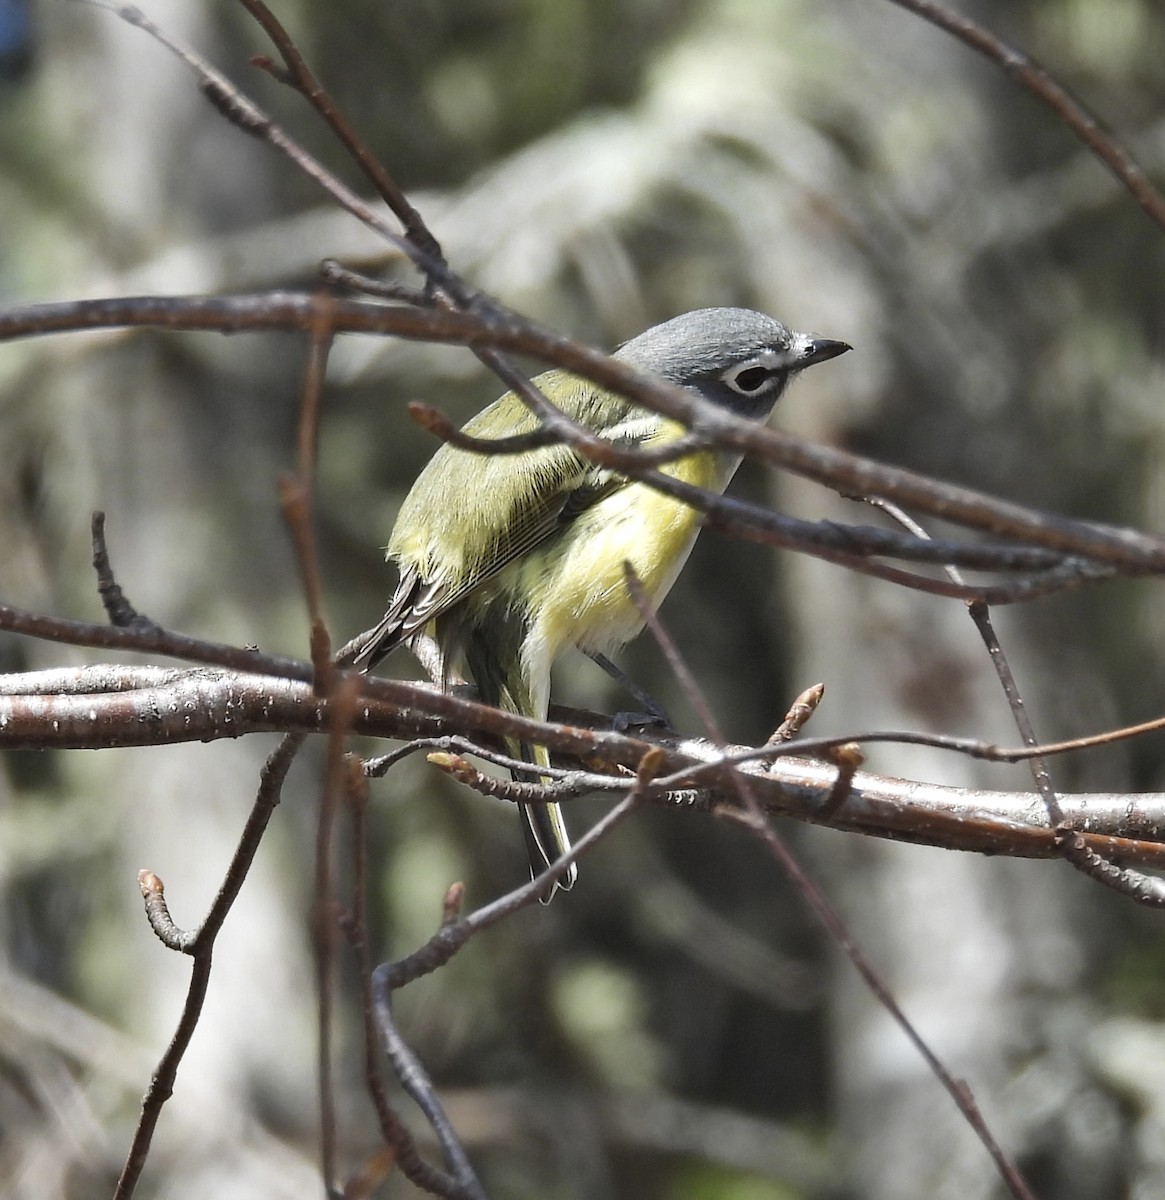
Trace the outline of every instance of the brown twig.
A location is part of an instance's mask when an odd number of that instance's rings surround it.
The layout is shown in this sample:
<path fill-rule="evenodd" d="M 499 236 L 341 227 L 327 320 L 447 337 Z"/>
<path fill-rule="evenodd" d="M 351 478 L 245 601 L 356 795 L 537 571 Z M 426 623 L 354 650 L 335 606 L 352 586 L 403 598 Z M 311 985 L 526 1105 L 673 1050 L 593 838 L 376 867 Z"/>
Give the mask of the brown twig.
<path fill-rule="evenodd" d="M 403 225 L 406 239 L 428 257 L 441 262 L 445 261 L 440 245 L 417 210 L 412 206 L 403 192 L 358 136 L 351 124 L 311 71 L 302 55 L 282 25 L 262 0 L 239 0 L 269 36 L 283 59 L 288 72 L 280 80 L 299 90 L 317 110 Z M 255 65 L 262 67 L 266 64 L 259 60 Z"/>
<path fill-rule="evenodd" d="M 428 303 L 428 298 L 423 290 L 394 280 L 386 280 L 369 276 L 344 266 L 333 259 L 324 259 L 320 265 L 320 275 L 329 284 L 356 292 L 421 307 Z"/>
<path fill-rule="evenodd" d="M 126 628 L 156 628 L 150 620 L 138 612 L 128 599 L 114 575 L 105 537 L 105 512 L 95 510 L 91 515 L 92 564 L 97 575 L 98 593 L 111 623 L 115 626 Z"/>
<path fill-rule="evenodd" d="M 1130 155 L 1102 126 L 1100 122 L 1086 107 L 1034 60 L 964 15 L 954 12 L 931 0 L 890 0 L 896 5 L 919 16 L 950 34 L 997 65 L 1011 78 L 1049 107 L 1108 169 L 1133 197 L 1148 216 L 1160 229 L 1165 230 L 1165 199 Z"/>
<path fill-rule="evenodd" d="M 1047 764 L 1047 750 L 1040 746 L 1013 672 L 994 627 L 987 602 L 980 600 L 968 604 L 969 614 L 982 640 L 1008 702 L 1013 720 L 1028 751 L 1027 760 L 1036 786 L 1055 832 L 1056 844 L 1067 861 L 1078 870 L 1104 885 L 1150 907 L 1165 907 L 1165 883 L 1136 870 L 1119 867 L 1094 847 L 1067 822 Z M 926 530 L 898 507 L 883 500 L 873 502 L 918 537 L 927 537 Z M 956 567 L 948 566 L 946 571 L 957 584 L 962 582 Z M 1075 749 L 1089 739 L 1076 739 Z"/>
<path fill-rule="evenodd" d="M 369 778 L 384 777 L 390 769 L 403 759 L 421 751 L 443 753 L 453 756 L 469 754 L 509 771 L 533 774 L 558 781 L 565 790 L 576 787 L 580 790 L 601 790 L 611 782 L 608 776 L 547 764 L 531 764 L 467 737 L 456 735 L 445 735 L 436 737 L 417 737 L 388 754 L 367 759 L 364 767 Z M 588 727 L 596 729 L 609 727 L 610 722 L 596 714 L 589 714 L 590 720 L 583 723 Z M 626 780 L 619 780 L 619 790 L 625 790 Z M 580 710 L 570 710 L 576 715 Z"/>
<path fill-rule="evenodd" d="M 342 798 L 346 792 L 350 773 L 346 757 L 346 745 L 360 695 L 359 676 L 344 676 L 330 699 L 329 712 L 330 724 L 326 764 L 316 834 L 313 895 L 311 925 L 316 967 L 317 997 L 317 1068 L 321 1139 L 321 1172 L 327 1189 L 334 1192 L 338 1175 L 336 1163 L 336 1124 L 331 1055 L 334 968 L 338 904 L 334 895 L 332 864 L 335 819 Z"/>
<path fill-rule="evenodd" d="M 829 755 L 829 759 L 837 768 L 837 777 L 823 806 L 822 814 L 825 819 L 831 821 L 835 818 L 851 795 L 854 779 L 858 770 L 864 764 L 864 757 L 858 744 L 851 741 L 836 745 Z"/>
<path fill-rule="evenodd" d="M 1029 761 L 1032 775 L 1056 832 L 1057 843 L 1067 861 L 1075 868 L 1100 883 L 1140 903 L 1153 907 L 1165 907 L 1165 884 L 1133 869 L 1120 868 L 1090 845 L 1067 821 L 1060 799 L 1053 786 L 1045 755 L 1034 752 Z M 1012 715 L 1023 742 L 1034 749 L 1038 741 L 1009 663 L 995 632 L 987 604 L 971 604 L 968 610 L 983 640 L 1009 703 Z"/>
<path fill-rule="evenodd" d="M 329 637 L 323 615 L 323 590 L 311 510 L 311 489 L 301 475 L 281 474 L 277 481 L 281 512 L 292 536 L 300 578 L 309 614 L 310 646 L 317 691 L 326 695 L 331 686 L 330 677 L 334 672 Z"/>
<path fill-rule="evenodd" d="M 848 929 L 841 916 L 777 834 L 752 789 L 752 779 L 735 770 L 730 776 L 738 797 L 738 806 L 718 809 L 718 815 L 741 824 L 765 844 L 830 935 L 858 971 L 867 987 L 912 1043 L 992 1157 L 1005 1183 L 1017 1200 L 1035 1200 L 1018 1171 L 989 1129 L 965 1081 L 956 1079 L 921 1036 Z M 682 655 L 664 628 L 629 564 L 624 564 L 630 593 L 647 627 L 703 723 L 708 737 L 721 746 L 726 742 L 719 725 Z"/>
<path fill-rule="evenodd" d="M 648 787 L 663 760 L 658 747 L 652 747 L 641 757 L 633 785 L 626 796 L 588 831 L 575 840 L 570 850 L 539 875 L 467 917 L 448 922 L 421 948 L 404 959 L 377 968 L 381 981 L 393 990 L 431 973 L 449 961 L 471 937 L 516 911 L 537 901 L 549 884 L 555 881 L 575 862 L 605 838 L 645 800 Z"/>
<path fill-rule="evenodd" d="M 314 497 L 320 414 L 327 363 L 334 336 L 328 317 L 329 310 L 326 305 L 319 308 L 316 322 L 311 326 L 308 357 L 305 367 L 297 431 L 297 471 L 295 475 L 282 474 L 277 481 L 282 512 L 291 533 L 310 620 L 310 644 L 317 689 L 321 695 L 327 695 L 332 687 L 333 666 L 330 639 L 323 613 L 323 587 L 314 522 Z"/>
<path fill-rule="evenodd" d="M 553 772 L 559 777 L 553 782 L 523 782 L 512 779 L 507 780 L 483 773 L 461 755 L 442 749 L 427 754 L 427 761 L 457 781 L 481 794 L 521 804 L 544 804 L 588 794 L 596 790 L 626 790 L 627 780 L 596 776 L 589 773 L 558 769 Z M 546 779 L 549 773 L 538 764 L 515 762 L 515 769 Z M 504 756 L 491 755 L 490 762 Z"/>
<path fill-rule="evenodd" d="M 113 1195 L 114 1200 L 128 1200 L 132 1196 L 149 1153 L 151 1143 L 163 1106 L 172 1094 L 177 1071 L 197 1027 L 209 985 L 213 948 L 218 934 L 251 867 L 270 817 L 278 804 L 286 775 L 303 741 L 303 735 L 287 735 L 264 765 L 256 798 L 223 881 L 205 919 L 183 950 L 194 958 L 189 986 L 181 1017 L 167 1049 L 154 1072 L 142 1103 L 141 1112 L 127 1156 Z M 142 886 L 153 928 L 161 895 L 160 880 L 158 889 Z"/>
<path fill-rule="evenodd" d="M 1066 824 L 1055 831 L 1065 856 L 1074 867 L 1104 885 L 1148 907 L 1165 909 L 1165 880 L 1135 869 L 1118 867 L 1110 857 L 1095 852 L 1081 832 Z"/>
<path fill-rule="evenodd" d="M 355 957 L 360 980 L 366 1086 L 376 1113 L 382 1136 L 403 1173 L 420 1188 L 437 1193 L 445 1176 L 424 1161 L 410 1133 L 387 1099 L 380 1060 L 367 941 L 367 850 L 366 819 L 368 784 L 362 766 L 356 758 L 349 758 L 346 794 L 351 820 L 352 889 L 349 914 L 340 923 Z"/>
<path fill-rule="evenodd" d="M 189 48 L 181 45 L 134 6 L 111 0 L 83 0 L 87 4 L 109 11 L 130 25 L 138 28 L 178 58 L 196 74 L 201 91 L 224 117 L 243 131 L 262 140 L 285 155 L 301 173 L 314 182 L 343 209 L 349 212 L 379 236 L 402 252 L 425 274 L 443 280 L 447 272 L 443 259 L 421 250 L 415 242 L 398 234 L 391 224 L 340 181 L 254 102 L 202 57 Z"/>
<path fill-rule="evenodd" d="M 799 694 L 790 707 L 784 719 L 766 742 L 766 746 L 775 746 L 791 741 L 797 737 L 820 705 L 824 697 L 826 686 L 822 683 L 817 683 Z"/>
<path fill-rule="evenodd" d="M 146 916 L 155 935 L 169 948 L 178 952 L 190 954 L 197 940 L 197 931 L 182 930 L 173 922 L 164 895 L 164 883 L 154 872 L 144 869 L 138 873 L 138 880 L 145 906 Z"/>
<path fill-rule="evenodd" d="M 229 331 L 310 328 L 322 309 L 335 332 L 389 333 L 411 339 L 496 348 L 536 357 L 581 375 L 700 430 L 701 435 L 721 447 L 797 473 L 848 494 L 886 497 L 915 510 L 997 536 L 1027 543 L 1027 547 L 954 547 L 949 558 L 972 567 L 1016 569 L 1039 548 L 1090 561 L 1082 565 L 1066 563 L 1062 575 L 962 591 L 944 582 L 900 573 L 896 580 L 940 594 L 989 598 L 992 603 L 1010 602 L 1107 575 L 1107 568 L 1136 573 L 1165 571 L 1165 540 L 1144 533 L 1053 516 L 794 437 L 777 429 L 740 418 L 694 394 L 641 374 L 597 351 L 513 317 L 483 319 L 466 313 L 364 303 L 325 295 L 272 294 L 228 297 L 131 298 L 32 306 L 0 312 L 0 338 L 91 328 L 131 326 Z M 766 510 L 701 491 L 661 473 L 626 466 L 619 469 L 704 511 L 716 519 L 732 521 L 732 533 L 819 552 L 819 545 L 836 561 L 888 577 L 876 564 L 863 565 L 867 553 L 931 560 L 938 556 L 933 545 L 909 539 L 895 540 L 890 531 L 847 531 L 833 524 L 791 523 Z M 609 457 L 635 454 L 604 443 L 602 453 Z M 755 518 L 755 530 L 735 528 L 746 518 Z"/>
<path fill-rule="evenodd" d="M 603 840 L 644 801 L 647 788 L 662 760 L 659 751 L 649 750 L 640 761 L 634 786 L 627 796 L 578 840 L 571 849 L 537 877 L 464 918 L 459 916 L 462 892 L 457 884 L 446 893 L 441 927 L 425 945 L 402 960 L 379 965 L 371 974 L 376 1021 L 386 1054 L 400 1082 L 422 1112 L 440 1142 L 448 1174 L 448 1185 L 438 1193 L 454 1200 L 484 1200 L 484 1194 L 459 1139 L 425 1070 L 399 1031 L 392 1010 L 392 992 L 444 966 L 473 936 L 522 908 L 538 902 L 550 884 L 568 870 L 571 863 Z"/>
<path fill-rule="evenodd" d="M 321 407 L 328 360 L 334 340 L 334 331 L 330 323 L 330 309 L 324 304 L 317 309 L 317 318 L 310 330 L 309 353 L 304 369 L 297 437 L 297 471 L 307 493 L 309 508 L 314 502 Z"/>
<path fill-rule="evenodd" d="M 740 775 L 739 790 L 743 808 L 723 809 L 719 815 L 744 826 L 768 848 L 837 945 L 851 962 L 873 995 L 903 1032 L 951 1098 L 991 1157 L 1002 1179 L 1016 1200 L 1036 1200 L 1018 1169 L 991 1132 L 967 1083 L 951 1074 L 900 1007 L 890 990 L 851 934 L 837 911 L 803 868 L 756 804 L 744 776 Z"/>
<path fill-rule="evenodd" d="M 160 655 L 234 670 L 246 675 L 267 675 L 282 679 L 310 681 L 313 674 L 311 665 L 300 660 L 273 655 L 169 631 L 154 625 L 144 627 L 137 625 L 127 628 L 51 616 L 0 604 L 0 631 L 16 633 L 55 643 L 105 649 L 119 649 Z"/>

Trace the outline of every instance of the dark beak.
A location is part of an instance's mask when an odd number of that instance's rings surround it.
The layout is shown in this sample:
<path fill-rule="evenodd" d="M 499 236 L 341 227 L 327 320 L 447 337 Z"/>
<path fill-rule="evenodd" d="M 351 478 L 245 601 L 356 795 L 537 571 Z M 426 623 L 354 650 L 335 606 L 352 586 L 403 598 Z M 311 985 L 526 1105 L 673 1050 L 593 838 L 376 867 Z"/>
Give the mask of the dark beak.
<path fill-rule="evenodd" d="M 843 341 L 813 336 L 807 340 L 803 351 L 796 365 L 797 370 L 835 358 L 851 350 L 851 346 Z"/>

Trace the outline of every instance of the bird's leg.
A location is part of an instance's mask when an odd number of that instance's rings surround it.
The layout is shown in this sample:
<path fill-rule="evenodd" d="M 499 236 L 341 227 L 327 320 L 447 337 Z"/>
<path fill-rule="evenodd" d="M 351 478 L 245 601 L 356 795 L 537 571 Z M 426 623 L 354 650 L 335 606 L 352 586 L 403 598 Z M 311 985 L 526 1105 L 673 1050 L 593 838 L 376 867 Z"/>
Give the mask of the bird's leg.
<path fill-rule="evenodd" d="M 671 728 L 670 718 L 661 705 L 606 656 L 599 651 L 583 651 L 590 658 L 613 679 L 641 706 L 643 711 L 638 713 L 622 712 L 615 714 L 612 723 L 616 732 L 624 732 L 636 726 L 657 725 L 666 728 Z"/>

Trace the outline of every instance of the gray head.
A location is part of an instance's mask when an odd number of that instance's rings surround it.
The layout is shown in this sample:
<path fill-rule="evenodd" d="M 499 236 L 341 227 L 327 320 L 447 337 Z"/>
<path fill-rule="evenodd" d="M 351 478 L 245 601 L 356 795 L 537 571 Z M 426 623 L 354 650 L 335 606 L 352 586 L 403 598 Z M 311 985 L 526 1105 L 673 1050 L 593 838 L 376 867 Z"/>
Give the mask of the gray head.
<path fill-rule="evenodd" d="M 652 327 L 623 345 L 614 356 L 679 385 L 694 387 L 710 399 L 742 415 L 756 417 L 767 415 L 793 376 L 805 367 L 836 357 L 852 348 L 844 342 L 793 332 L 773 318 L 749 309 L 719 307 L 692 311 Z"/>

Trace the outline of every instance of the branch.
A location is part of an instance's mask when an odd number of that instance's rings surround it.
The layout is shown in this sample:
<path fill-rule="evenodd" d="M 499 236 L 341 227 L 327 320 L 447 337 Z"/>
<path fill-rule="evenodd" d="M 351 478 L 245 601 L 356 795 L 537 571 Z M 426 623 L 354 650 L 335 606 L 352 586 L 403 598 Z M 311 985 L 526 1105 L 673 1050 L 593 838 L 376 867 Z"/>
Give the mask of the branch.
<path fill-rule="evenodd" d="M 878 731 L 722 750 L 695 739 L 643 731 L 634 737 L 610 729 L 608 717 L 564 709 L 572 723 L 536 722 L 416 683 L 361 676 L 365 693 L 352 718 L 353 734 L 418 740 L 405 749 L 452 750 L 498 759 L 497 753 L 451 735 L 471 732 L 492 739 L 508 737 L 548 746 L 559 758 L 577 762 L 594 774 L 576 781 L 571 771 L 539 770 L 565 779 L 562 788 L 542 789 L 542 797 L 566 800 L 590 790 L 628 790 L 631 781 L 618 768 L 635 769 L 650 746 L 663 752 L 658 776 L 644 793 L 651 804 L 705 811 L 732 800 L 732 766 L 746 770 L 766 810 L 857 832 L 957 849 L 1025 857 L 1055 857 L 1057 833 L 1038 797 L 1030 793 L 963 789 L 855 772 L 842 811 L 830 817 L 828 809 L 838 770 L 834 765 L 807 756 L 847 742 L 890 742 L 928 745 L 989 761 L 1014 762 L 1036 755 L 1080 749 L 1113 738 L 1113 734 L 1047 746 L 1005 748 L 978 741 L 905 731 Z M 161 672 L 156 668 L 118 667 L 78 672 L 94 691 L 80 690 L 82 680 L 73 680 L 71 690 L 57 693 L 63 671 L 0 676 L 0 748 L 95 748 L 213 740 L 256 732 L 323 732 L 328 726 L 331 702 L 315 694 L 310 682 L 208 671 Z M 1165 793 L 1062 796 L 1063 819 L 1083 832 L 1091 850 L 1122 861 L 1164 866 Z M 538 794 L 518 786 L 494 788 L 498 795 L 530 802 Z M 1160 720 L 1120 732 L 1139 737 L 1163 725 Z M 297 664 L 310 676 L 310 664 Z"/>
<path fill-rule="evenodd" d="M 147 1158 L 161 1110 L 171 1096 L 178 1069 L 198 1025 L 209 984 L 214 943 L 248 873 L 263 834 L 279 800 L 286 775 L 302 743 L 302 738 L 294 735 L 286 737 L 264 766 L 258 793 L 224 880 L 201 926 L 194 934 L 182 934 L 175 930 L 162 900 L 163 882 L 151 872 L 142 872 L 140 879 L 148 916 L 154 929 L 168 946 L 191 955 L 195 960 L 181 1019 L 168 1047 L 151 1078 L 134 1136 L 114 1193 L 114 1200 L 128 1200 L 133 1194 Z"/>
<path fill-rule="evenodd" d="M 913 13 L 950 34 L 997 65 L 1022 87 L 1049 107 L 1121 183 L 1155 224 L 1165 231 L 1165 199 L 1128 152 L 1104 130 L 1098 118 L 1032 58 L 965 16 L 947 9 L 931 0 L 890 0 L 897 6 Z"/>
<path fill-rule="evenodd" d="M 730 780 L 739 802 L 735 807 L 721 809 L 718 814 L 744 826 L 766 847 L 838 947 L 843 951 L 870 991 L 926 1063 L 990 1155 L 1015 1200 L 1035 1200 L 1017 1168 L 987 1124 L 967 1083 L 954 1075 L 924 1039 L 828 897 L 805 870 L 777 832 L 754 791 L 752 780 L 744 772 L 734 771 Z M 631 597 L 713 742 L 723 745 L 725 741 L 717 720 L 682 655 L 662 625 L 642 585 L 628 562 L 623 565 Z M 847 800 L 855 773 L 851 766 L 841 766 L 825 804 L 832 817 L 839 807 L 839 799 Z"/>
<path fill-rule="evenodd" d="M 346 300 L 326 294 L 273 293 L 222 297 L 139 297 L 29 306 L 0 311 L 0 339 L 95 328 L 145 327 L 226 332 L 312 329 L 324 322 L 332 331 L 372 333 L 521 354 L 573 372 L 699 430 L 704 441 L 806 477 L 849 495 L 885 497 L 912 509 L 976 530 L 1137 574 L 1165 571 L 1165 539 L 1130 529 L 1069 520 L 804 440 L 735 415 L 693 393 L 637 372 L 620 361 L 502 310 L 484 315 Z M 739 534 L 738 525 L 763 513 L 753 524 L 779 534 L 782 519 L 760 509 L 705 492 L 642 466 L 632 450 L 570 437 L 581 453 L 601 455 L 603 461 L 724 520 L 718 527 Z M 932 545 L 879 531 L 880 543 L 868 553 L 912 555 L 927 561 L 936 555 Z M 819 553 L 817 545 L 796 540 L 789 534 L 800 526 L 786 524 L 783 541 L 769 540 Z M 848 530 L 845 551 L 856 555 L 863 539 Z M 988 553 L 980 546 L 967 566 L 984 566 Z M 932 590 L 952 595 L 952 586 L 931 580 Z M 1078 567 L 1062 587 L 1081 580 Z M 995 566 L 1016 566 L 1005 558 L 991 560 Z M 812 527 L 837 532 L 837 525 Z"/>

